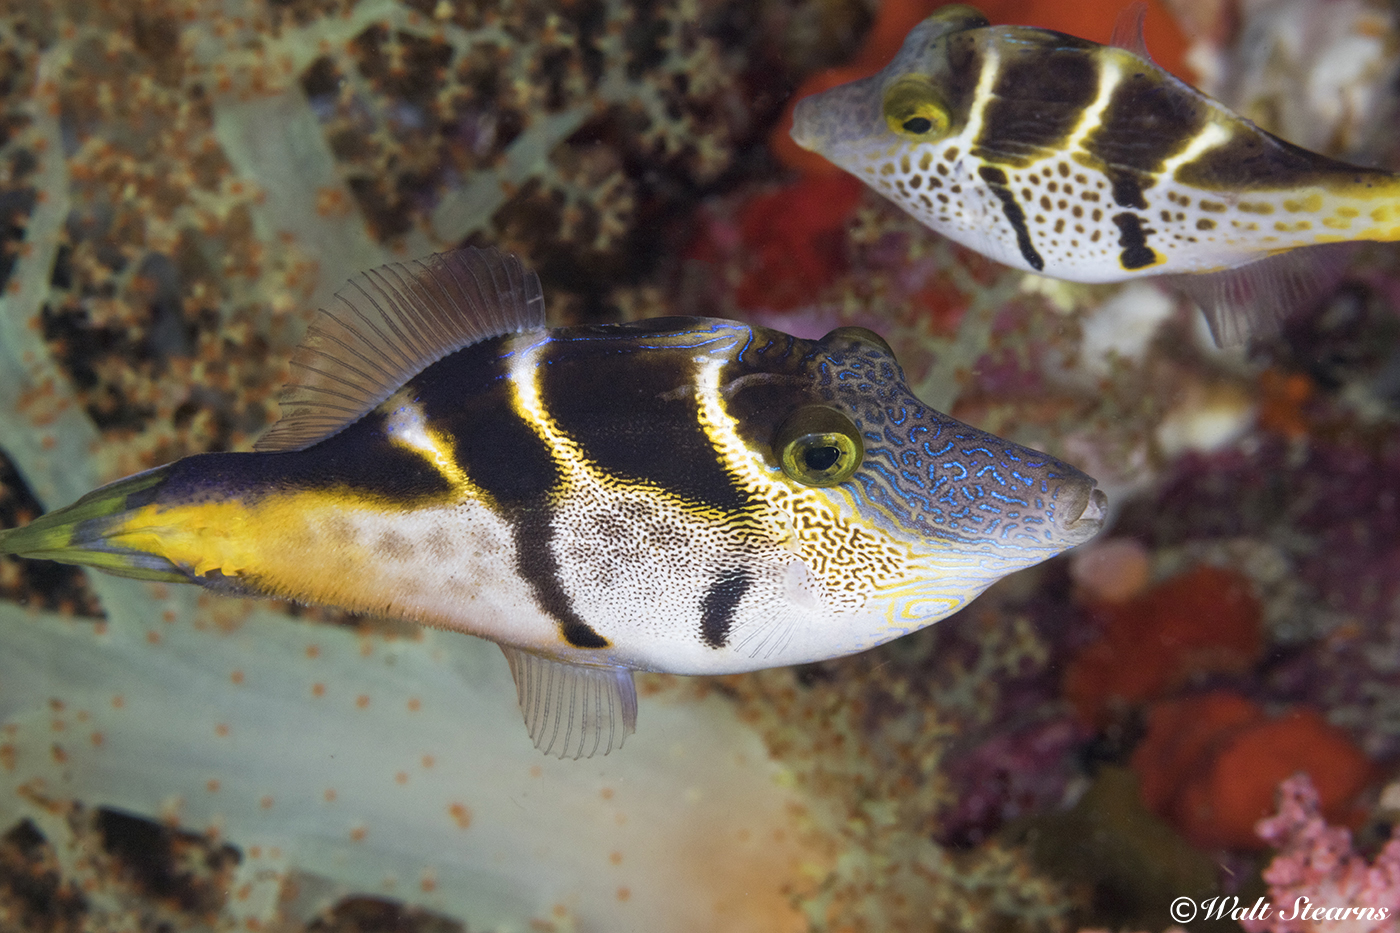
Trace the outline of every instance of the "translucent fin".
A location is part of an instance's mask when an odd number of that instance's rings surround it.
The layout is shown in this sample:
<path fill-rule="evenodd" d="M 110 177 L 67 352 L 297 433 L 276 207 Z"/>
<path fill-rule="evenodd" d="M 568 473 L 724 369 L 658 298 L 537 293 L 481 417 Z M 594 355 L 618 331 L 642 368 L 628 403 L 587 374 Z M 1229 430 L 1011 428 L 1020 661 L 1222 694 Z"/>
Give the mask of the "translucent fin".
<path fill-rule="evenodd" d="M 593 667 L 552 660 L 530 652 L 501 645 L 516 684 L 518 700 L 530 735 L 536 747 L 546 754 L 575 759 L 602 755 L 622 746 L 625 737 L 636 730 L 637 701 L 631 669 L 621 667 Z"/>
<path fill-rule="evenodd" d="M 353 277 L 335 296 L 333 306 L 318 313 L 291 360 L 293 381 L 284 387 L 280 400 L 282 416 L 254 445 L 257 451 L 297 450 L 341 430 L 391 395 L 403 383 L 447 354 L 491 337 L 544 327 L 544 301 L 537 275 L 524 269 L 514 256 L 487 249 L 467 248 L 404 264 L 389 264 Z"/>
<path fill-rule="evenodd" d="M 1276 333 L 1282 320 L 1293 312 L 1310 304 L 1336 285 L 1356 245 L 1351 242 L 1299 248 L 1221 272 L 1165 276 L 1166 281 L 1184 292 L 1202 308 L 1217 345 L 1224 347 L 1240 345 L 1252 338 Z"/>
<path fill-rule="evenodd" d="M 1152 61 L 1144 38 L 1144 28 L 1147 6 L 1146 0 L 1135 0 L 1117 14 L 1109 45 L 1124 49 L 1148 61 Z"/>
<path fill-rule="evenodd" d="M 154 489 L 167 477 L 167 468 L 161 466 L 95 489 L 71 505 L 43 515 L 25 526 L 0 532 L 0 554 L 87 566 L 121 576 L 170 582 L 190 582 L 189 576 L 163 557 L 110 544 L 105 535 L 124 513 L 150 501 Z"/>

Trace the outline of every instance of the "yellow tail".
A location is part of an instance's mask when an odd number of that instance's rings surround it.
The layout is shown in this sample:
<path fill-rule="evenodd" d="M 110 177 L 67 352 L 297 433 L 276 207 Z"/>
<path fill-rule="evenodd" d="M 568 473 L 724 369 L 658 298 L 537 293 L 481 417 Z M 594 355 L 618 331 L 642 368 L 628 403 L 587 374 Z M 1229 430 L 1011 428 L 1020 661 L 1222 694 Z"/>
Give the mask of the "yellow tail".
<path fill-rule="evenodd" d="M 107 539 L 107 532 L 118 524 L 125 513 L 151 501 L 153 493 L 166 477 L 169 468 L 162 467 L 134 475 L 95 490 L 71 505 L 46 514 L 25 526 L 0 532 L 0 554 L 47 560 L 92 567 L 113 574 L 140 579 L 189 583 L 190 576 L 162 557 L 111 544 Z"/>

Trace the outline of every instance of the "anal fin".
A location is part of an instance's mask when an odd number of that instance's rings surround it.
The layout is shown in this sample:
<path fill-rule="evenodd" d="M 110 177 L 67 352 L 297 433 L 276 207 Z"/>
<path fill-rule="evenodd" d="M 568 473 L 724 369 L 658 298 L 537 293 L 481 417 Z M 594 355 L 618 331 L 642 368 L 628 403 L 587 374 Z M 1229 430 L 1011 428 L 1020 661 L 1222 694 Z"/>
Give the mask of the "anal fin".
<path fill-rule="evenodd" d="M 1237 267 L 1216 272 L 1163 276 L 1168 283 L 1184 292 L 1202 308 L 1217 346 L 1227 347 L 1243 344 L 1252 338 L 1275 334 L 1284 318 L 1314 302 L 1337 284 L 1357 243 L 1338 243 L 1303 247 L 1274 255 Z"/>
<path fill-rule="evenodd" d="M 612 749 L 621 747 L 627 735 L 636 731 L 637 701 L 631 668 L 581 665 L 552 659 L 520 649 L 501 645 L 517 688 L 517 697 L 530 736 L 536 747 L 546 754 L 575 759 L 607 754 Z"/>

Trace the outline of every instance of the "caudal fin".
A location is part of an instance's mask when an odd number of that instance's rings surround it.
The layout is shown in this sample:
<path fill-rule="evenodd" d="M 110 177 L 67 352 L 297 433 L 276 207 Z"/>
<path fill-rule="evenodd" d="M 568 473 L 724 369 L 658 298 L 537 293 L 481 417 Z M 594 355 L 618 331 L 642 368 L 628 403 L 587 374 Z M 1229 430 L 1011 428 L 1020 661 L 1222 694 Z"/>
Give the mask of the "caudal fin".
<path fill-rule="evenodd" d="M 190 577 L 163 557 L 116 545 L 107 539 L 108 532 L 118 526 L 125 513 L 151 502 L 156 491 L 166 478 L 168 468 L 162 467 L 134 475 L 94 490 L 71 505 L 48 513 L 25 526 L 0 532 L 0 554 L 87 566 L 122 576 L 172 582 L 188 582 Z"/>

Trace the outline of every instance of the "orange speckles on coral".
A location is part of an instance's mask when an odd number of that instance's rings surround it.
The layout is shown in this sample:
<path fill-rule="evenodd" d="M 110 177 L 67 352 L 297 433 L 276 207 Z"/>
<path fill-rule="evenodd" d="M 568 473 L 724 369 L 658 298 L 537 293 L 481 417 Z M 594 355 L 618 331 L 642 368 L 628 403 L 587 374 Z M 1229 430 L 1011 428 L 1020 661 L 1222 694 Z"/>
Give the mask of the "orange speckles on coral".
<path fill-rule="evenodd" d="M 614 851 L 609 854 L 609 860 L 612 865 L 620 865 L 623 859 L 622 852 Z"/>
<path fill-rule="evenodd" d="M 347 193 L 342 189 L 330 187 L 324 187 L 317 190 L 316 199 L 316 210 L 319 216 L 327 218 L 341 218 L 349 216 L 353 210 L 353 205 Z"/>
<path fill-rule="evenodd" d="M 352 842 L 361 842 L 367 837 L 367 828 L 360 826 L 356 826 L 350 830 L 349 837 Z"/>
<path fill-rule="evenodd" d="M 459 829 L 465 830 L 469 828 L 472 818 L 472 813 L 469 807 L 459 802 L 454 802 L 448 806 L 447 812 Z"/>
<path fill-rule="evenodd" d="M 99 731 L 95 731 L 90 734 L 90 742 L 95 747 L 100 747 L 104 745 L 105 741 L 105 737 L 103 733 Z"/>
<path fill-rule="evenodd" d="M 614 789 L 610 787 L 605 787 L 600 790 L 600 796 L 603 800 L 608 801 L 612 800 L 615 794 Z"/>
<path fill-rule="evenodd" d="M 230 732 L 230 727 L 224 723 L 215 724 L 214 733 L 219 737 L 227 737 Z"/>
<path fill-rule="evenodd" d="M 426 873 L 420 878 L 419 888 L 424 893 L 431 893 L 437 889 L 437 880 L 431 873 Z"/>
<path fill-rule="evenodd" d="M 1127 603 L 1091 605 L 1090 613 L 1101 624 L 1101 639 L 1087 646 L 1071 663 L 1064 682 L 1065 695 L 1087 723 L 1102 724 L 1116 706 L 1136 704 L 1158 698 L 1196 673 L 1241 671 L 1250 667 L 1262 648 L 1261 610 L 1247 579 L 1231 570 L 1201 565 L 1152 587 Z"/>
<path fill-rule="evenodd" d="M 323 799 L 329 803 L 334 802 L 337 798 L 337 791 L 333 788 L 327 788 L 323 793 Z"/>
<path fill-rule="evenodd" d="M 125 698 L 121 695 L 114 695 L 111 701 L 112 708 L 117 709 L 122 709 L 125 705 Z"/>
<path fill-rule="evenodd" d="M 56 764 L 63 765 L 68 761 L 68 756 L 65 750 L 59 744 L 53 744 L 50 750 L 52 759 Z"/>
<path fill-rule="evenodd" d="M 262 851 L 261 847 L 257 845 L 253 845 L 248 850 L 249 858 L 258 859 L 262 857 Z M 246 900 L 251 893 L 251 888 L 240 889 L 238 896 L 239 900 Z"/>
<path fill-rule="evenodd" d="M 1131 765 L 1139 778 L 1144 804 L 1173 824 L 1198 847 L 1207 848 L 1264 849 L 1264 843 L 1253 832 L 1256 822 L 1273 812 L 1278 783 L 1297 772 L 1307 772 L 1317 788 L 1328 820 L 1355 825 L 1363 814 L 1352 807 L 1358 795 L 1377 775 L 1375 767 L 1345 732 L 1327 723 L 1314 709 L 1298 707 L 1272 719 L 1255 702 L 1227 690 L 1158 703 L 1149 712 L 1146 735 L 1133 754 Z"/>
<path fill-rule="evenodd" d="M 152 630 L 147 632 L 145 637 L 147 642 L 153 645 L 159 644 L 161 640 L 161 636 L 159 632 Z"/>
<path fill-rule="evenodd" d="M 359 694 L 356 699 L 356 707 L 360 709 L 366 709 L 370 704 L 370 697 L 366 694 Z"/>
<path fill-rule="evenodd" d="M 427 770 L 435 766 L 435 758 L 431 755 L 424 755 L 421 759 L 421 766 Z"/>
<path fill-rule="evenodd" d="M 177 616 L 173 610 L 168 609 L 162 612 L 162 620 L 168 624 L 172 624 L 176 622 Z"/>
<path fill-rule="evenodd" d="M 624 886 L 618 888 L 616 892 L 616 897 L 619 902 L 625 902 L 631 899 L 631 890 Z"/>
<path fill-rule="evenodd" d="M 1260 428 L 1290 440 L 1300 440 L 1309 434 L 1309 421 L 1306 409 L 1315 392 L 1316 386 L 1313 380 L 1303 373 L 1287 372 L 1272 368 L 1262 371 L 1258 381 L 1258 408 L 1257 421 Z"/>
<path fill-rule="evenodd" d="M 53 719 L 50 723 L 51 731 L 58 732 L 64 731 L 66 727 L 65 721 L 61 719 Z"/>
<path fill-rule="evenodd" d="M 235 670 L 230 675 L 230 682 L 237 686 L 241 686 L 245 681 L 245 675 L 243 671 L 239 670 Z"/>
<path fill-rule="evenodd" d="M 529 770 L 529 775 L 533 778 L 539 778 L 542 776 L 543 772 L 542 766 L 538 765 L 532 765 Z"/>
<path fill-rule="evenodd" d="M 326 692 L 326 687 L 324 683 L 317 682 L 312 684 L 311 689 L 311 694 L 315 697 L 319 698 L 324 696 Z"/>
<path fill-rule="evenodd" d="M 374 646 L 369 640 L 361 640 L 359 647 L 359 652 L 362 658 L 368 658 L 372 656 L 374 651 Z"/>
<path fill-rule="evenodd" d="M 395 774 L 394 780 L 397 784 L 404 785 L 408 783 L 409 777 L 408 772 L 400 771 Z"/>
<path fill-rule="evenodd" d="M 17 758 L 17 750 L 13 744 L 7 743 L 0 746 L 0 768 L 8 772 L 14 770 Z"/>
<path fill-rule="evenodd" d="M 217 779 L 210 779 L 206 781 L 206 790 L 210 793 L 216 793 L 220 790 L 221 782 Z"/>
<path fill-rule="evenodd" d="M 273 808 L 274 803 L 274 798 L 270 795 L 265 795 L 260 798 L 259 803 L 260 808 L 265 810 Z"/>
<path fill-rule="evenodd" d="M 244 927 L 251 933 L 262 933 L 264 926 L 261 920 L 256 917 L 247 917 L 244 921 Z"/>

